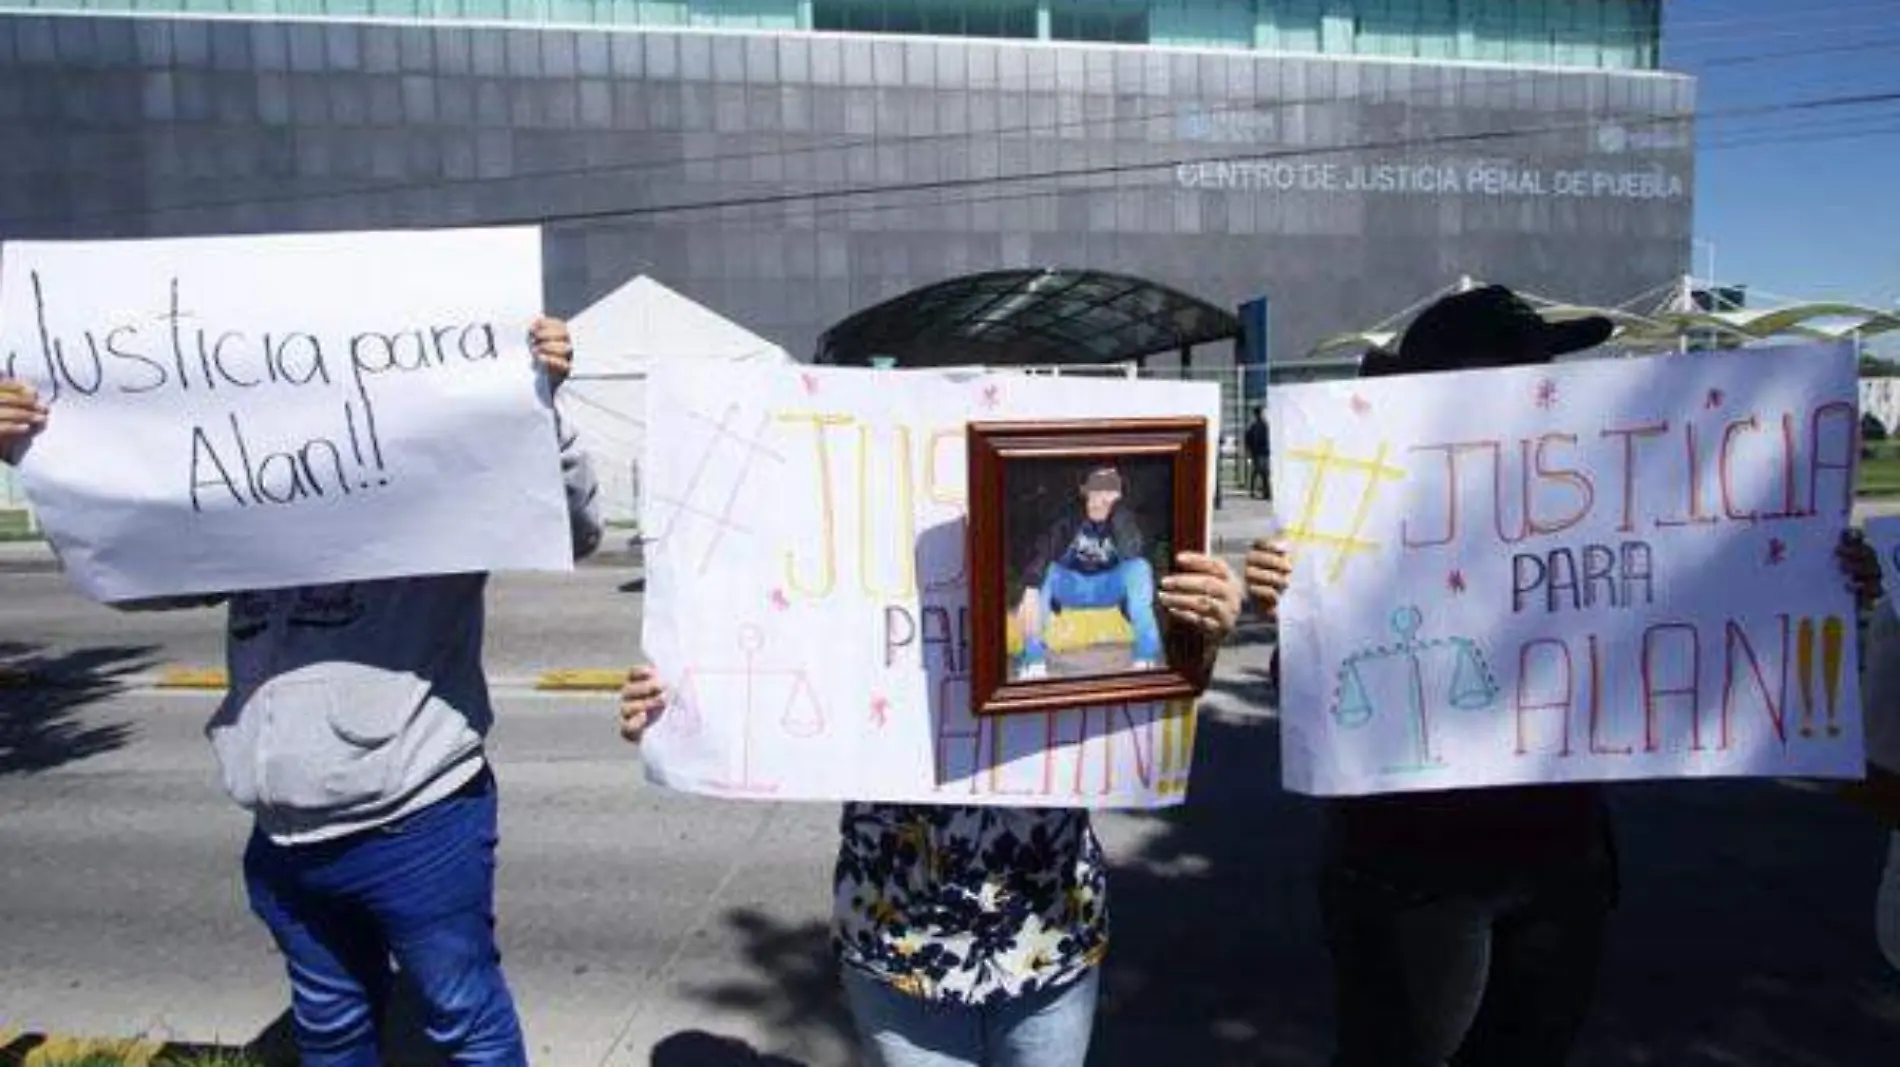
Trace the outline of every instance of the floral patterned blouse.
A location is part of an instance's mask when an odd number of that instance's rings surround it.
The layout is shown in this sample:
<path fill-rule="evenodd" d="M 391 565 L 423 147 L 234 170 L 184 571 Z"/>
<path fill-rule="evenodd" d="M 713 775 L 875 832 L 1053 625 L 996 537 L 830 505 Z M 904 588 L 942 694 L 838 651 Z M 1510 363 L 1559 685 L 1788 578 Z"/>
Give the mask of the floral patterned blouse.
<path fill-rule="evenodd" d="M 985 1005 L 1065 984 L 1100 962 L 1107 950 L 1108 926 L 1105 874 L 1100 848 L 1085 810 L 846 804 L 835 880 L 833 943 L 843 963 L 917 998 L 957 1005 Z"/>

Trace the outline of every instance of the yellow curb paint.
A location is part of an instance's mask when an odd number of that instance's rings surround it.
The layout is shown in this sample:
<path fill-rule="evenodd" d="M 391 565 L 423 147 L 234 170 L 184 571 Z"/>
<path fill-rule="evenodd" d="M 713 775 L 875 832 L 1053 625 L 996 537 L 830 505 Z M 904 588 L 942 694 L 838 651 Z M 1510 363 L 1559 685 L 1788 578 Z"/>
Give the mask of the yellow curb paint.
<path fill-rule="evenodd" d="M 228 678 L 224 670 L 212 668 L 168 667 L 159 672 L 155 684 L 157 688 L 214 690 L 228 688 Z"/>
<path fill-rule="evenodd" d="M 626 671 L 615 669 L 566 669 L 543 672 L 537 679 L 536 688 L 541 690 L 564 691 L 588 691 L 611 692 L 618 691 L 626 676 Z"/>

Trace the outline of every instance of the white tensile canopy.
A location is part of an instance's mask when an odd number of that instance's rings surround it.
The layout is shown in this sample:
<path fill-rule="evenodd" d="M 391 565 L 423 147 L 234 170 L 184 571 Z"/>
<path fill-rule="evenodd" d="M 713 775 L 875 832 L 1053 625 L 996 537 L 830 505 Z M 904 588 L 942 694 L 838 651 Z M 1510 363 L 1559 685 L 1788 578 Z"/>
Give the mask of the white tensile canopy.
<path fill-rule="evenodd" d="M 630 523 L 638 518 L 638 470 L 645 439 L 644 404 L 645 375 L 657 362 L 691 360 L 791 362 L 785 350 L 646 276 L 639 275 L 569 320 L 577 357 L 573 375 L 558 395 L 561 415 L 580 432 L 601 484 L 600 508 L 604 520 Z"/>

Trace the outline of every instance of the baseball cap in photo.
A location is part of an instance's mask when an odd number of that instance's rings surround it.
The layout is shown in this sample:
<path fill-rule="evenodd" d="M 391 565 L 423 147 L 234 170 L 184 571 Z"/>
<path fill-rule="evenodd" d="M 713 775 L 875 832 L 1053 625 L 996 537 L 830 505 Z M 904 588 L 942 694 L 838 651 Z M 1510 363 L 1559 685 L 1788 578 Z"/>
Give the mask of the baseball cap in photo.
<path fill-rule="evenodd" d="M 1527 301 L 1502 285 L 1491 285 L 1445 296 L 1426 308 L 1409 325 L 1399 341 L 1397 355 L 1370 354 L 1362 366 L 1362 377 L 1544 363 L 1555 357 L 1602 345 L 1614 333 L 1614 324 L 1604 316 L 1592 315 L 1556 322 L 1546 321 Z"/>
<path fill-rule="evenodd" d="M 1122 478 L 1114 466 L 1101 466 L 1091 469 L 1085 480 L 1082 487 L 1087 492 L 1101 491 L 1120 492 L 1123 488 Z"/>

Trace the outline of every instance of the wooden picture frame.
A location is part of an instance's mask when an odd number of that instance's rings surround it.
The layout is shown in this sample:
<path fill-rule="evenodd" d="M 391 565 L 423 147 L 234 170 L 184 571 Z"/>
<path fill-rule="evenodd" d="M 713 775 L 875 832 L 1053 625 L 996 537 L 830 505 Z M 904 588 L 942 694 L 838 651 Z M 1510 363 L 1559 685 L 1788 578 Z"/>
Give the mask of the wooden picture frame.
<path fill-rule="evenodd" d="M 1170 623 L 1153 596 L 1180 551 L 1207 552 L 1208 420 L 1196 417 L 1026 422 L 971 422 L 967 428 L 972 658 L 971 707 L 978 716 L 1047 711 L 1071 707 L 1145 703 L 1198 695 L 1208 684 L 1206 635 Z M 1138 602 L 1147 591 L 1151 620 Z M 1096 640 L 1076 636 L 1092 627 Z"/>

